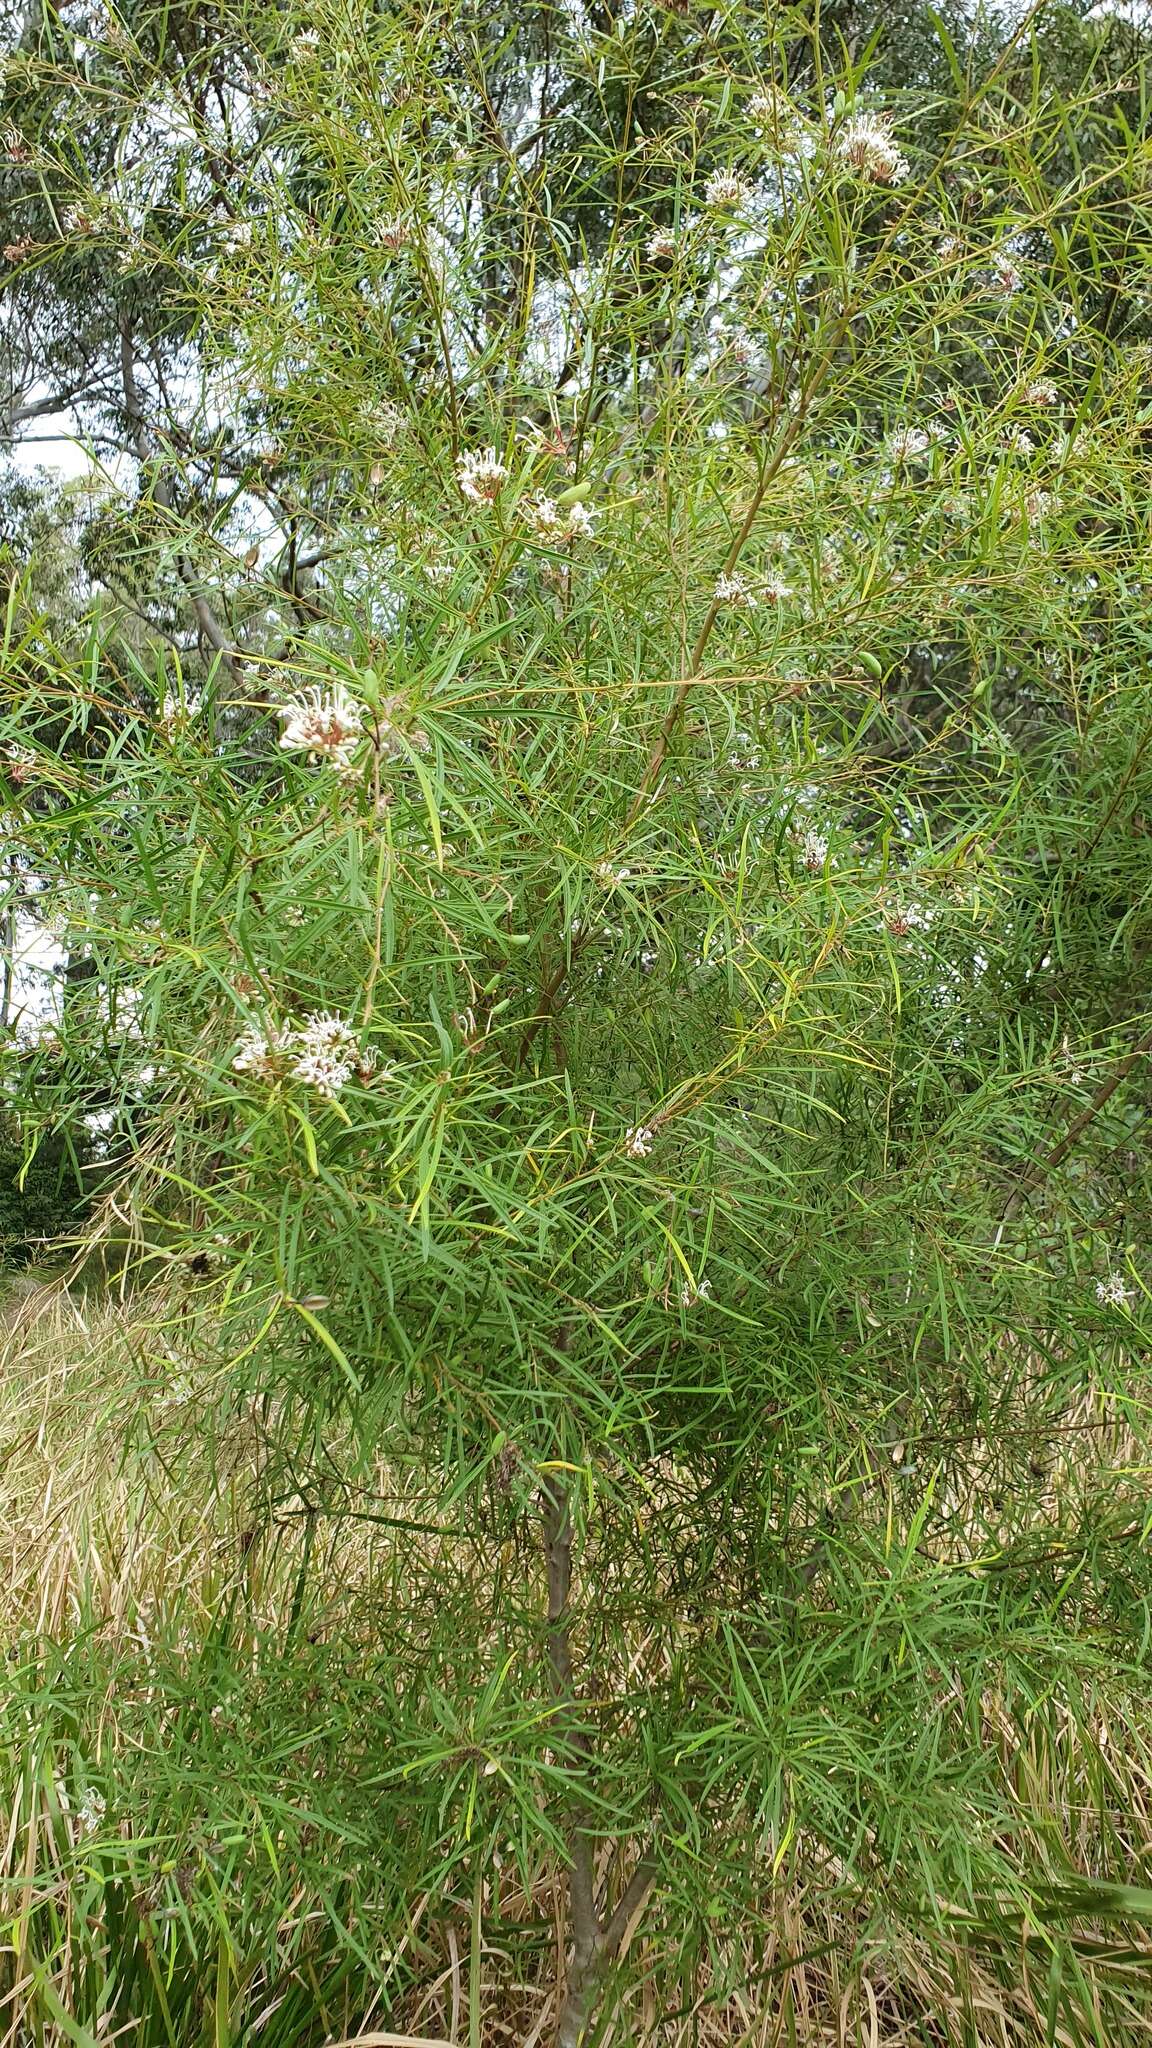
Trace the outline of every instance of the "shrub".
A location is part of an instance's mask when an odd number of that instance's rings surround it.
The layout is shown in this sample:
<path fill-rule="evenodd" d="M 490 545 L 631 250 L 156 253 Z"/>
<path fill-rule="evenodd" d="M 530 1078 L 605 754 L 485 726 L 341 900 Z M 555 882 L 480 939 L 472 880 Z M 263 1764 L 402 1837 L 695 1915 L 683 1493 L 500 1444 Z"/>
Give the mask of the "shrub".
<path fill-rule="evenodd" d="M 113 294 L 144 590 L 162 586 L 185 635 L 142 637 L 107 600 L 76 637 L 38 627 L 7 652 L 5 736 L 23 763 L 19 850 L 94 963 L 40 1054 L 32 1114 L 68 1119 L 56 1045 L 104 1045 L 110 1109 L 127 1129 L 142 1086 L 154 1104 L 115 1197 L 183 1277 L 190 1342 L 293 1429 L 351 1416 L 365 1461 L 387 1460 L 481 1563 L 392 1581 L 375 1664 L 381 1798 L 413 1887 L 466 1890 L 498 1854 L 530 1894 L 552 1857 L 567 1864 L 569 1958 L 558 2040 L 585 2039 L 634 1919 L 655 1901 L 684 1954 L 717 1922 L 754 1914 L 799 1846 L 831 1888 L 952 1928 L 1061 1915 L 1060 1870 L 1020 1866 L 979 1732 L 982 1699 L 1072 1699 L 1103 1661 L 1139 1662 L 1149 1590 L 1140 1491 L 1128 1473 L 1089 1498 L 1051 1475 L 1067 1417 L 1139 1407 L 1144 1303 L 1148 744 L 1143 350 L 1126 333 L 1116 280 L 1147 225 L 1146 150 L 1085 39 L 1083 82 L 1063 89 L 1028 27 L 960 56 L 941 25 L 935 70 L 886 95 L 799 17 L 696 31 L 644 10 L 599 27 L 559 24 L 525 91 L 463 9 L 426 35 L 423 18 L 325 15 L 320 44 L 253 9 L 211 108 L 165 51 L 103 49 L 126 111 L 178 105 L 179 192 L 160 203 L 113 156 L 90 191 L 61 143 L 48 182 L 73 186 L 65 249 Z M 167 306 L 200 378 L 185 418 L 160 361 Z M 323 1516 L 358 1475 L 320 1465 L 313 1510 Z M 1098 1890 L 1098 1918 L 1138 1908 Z"/>

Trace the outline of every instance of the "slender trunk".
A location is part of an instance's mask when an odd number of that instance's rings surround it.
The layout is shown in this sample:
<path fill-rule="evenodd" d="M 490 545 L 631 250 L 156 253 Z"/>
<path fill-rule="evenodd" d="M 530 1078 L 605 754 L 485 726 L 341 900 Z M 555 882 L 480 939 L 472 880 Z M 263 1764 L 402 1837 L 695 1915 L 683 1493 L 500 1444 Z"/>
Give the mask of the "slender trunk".
<path fill-rule="evenodd" d="M 606 1900 L 596 1901 L 592 1846 L 586 1806 L 578 1794 L 569 1805 L 566 1828 L 569 1854 L 568 1921 L 572 1958 L 556 2030 L 556 2048 L 581 2048 L 603 1976 L 615 1958 L 655 1879 L 655 1864 L 649 1857 L 642 1857 L 610 1917 L 603 1918 Z M 548 1474 L 541 1489 L 543 1542 L 548 1582 L 548 1652 L 557 1750 L 581 1768 L 591 1761 L 591 1742 L 580 1716 L 573 1666 L 570 1612 L 573 1571 L 571 1498 L 567 1484 L 557 1474 Z"/>
<path fill-rule="evenodd" d="M 548 1646 L 557 1748 L 582 1766 L 591 1752 L 586 1730 L 580 1725 L 573 1674 L 569 1611 L 572 1581 L 572 1524 L 569 1488 L 558 1476 L 549 1474 L 542 1489 L 544 1547 L 548 1587 Z M 573 1959 L 557 2036 L 558 2048 L 577 2048 L 590 2002 L 598 1954 L 599 1930 L 595 1907 L 591 1843 L 586 1830 L 586 1809 L 580 1800 L 573 1801 L 566 1828 L 570 1857 L 568 1884 L 568 1924 L 573 1944 Z"/>

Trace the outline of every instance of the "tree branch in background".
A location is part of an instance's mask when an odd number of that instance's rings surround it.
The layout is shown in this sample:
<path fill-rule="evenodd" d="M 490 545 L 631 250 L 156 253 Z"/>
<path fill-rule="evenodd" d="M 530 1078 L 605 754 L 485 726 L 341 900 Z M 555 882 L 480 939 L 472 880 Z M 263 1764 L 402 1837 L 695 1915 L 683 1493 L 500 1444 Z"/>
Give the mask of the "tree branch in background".
<path fill-rule="evenodd" d="M 143 471 L 150 477 L 152 501 L 169 513 L 175 513 L 175 493 L 170 475 L 164 470 L 150 434 L 136 372 L 136 357 L 131 326 L 122 320 L 120 331 L 120 358 L 125 411 L 130 425 L 135 451 Z M 230 681 L 233 697 L 239 697 L 242 685 L 243 657 L 202 588 L 188 555 L 182 550 L 176 556 L 176 566 L 200 634 L 209 648 L 217 655 Z"/>

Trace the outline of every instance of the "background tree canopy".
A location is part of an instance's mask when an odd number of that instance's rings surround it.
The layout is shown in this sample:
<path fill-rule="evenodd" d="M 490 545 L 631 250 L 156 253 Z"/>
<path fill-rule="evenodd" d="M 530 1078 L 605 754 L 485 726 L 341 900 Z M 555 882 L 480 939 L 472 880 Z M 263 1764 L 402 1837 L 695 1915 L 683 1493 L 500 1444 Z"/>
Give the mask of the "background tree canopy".
<path fill-rule="evenodd" d="M 1149 145 L 1143 31 L 1113 13 L 789 7 L 270 8 L 29 8 L 11 27 L 5 70 L 3 367 L 12 464 L 3 486 L 7 946 L 52 932 L 53 974 L 7 974 L 6 1094 L 22 1162 L 86 1161 L 93 1234 L 140 1272 L 139 1355 L 193 1401 L 197 1485 L 237 1486 L 246 1524 L 227 1620 L 262 1599 L 250 1562 L 275 1550 L 287 1499 L 308 1529 L 288 1610 L 258 1622 L 222 1693 L 241 1759 L 275 1758 L 224 1827 L 182 1745 L 206 1643 L 182 1617 L 101 1733 L 109 1653 L 97 1628 L 77 1656 L 40 1620 L 15 1651 L 42 1745 L 73 1745 L 45 1826 L 97 1870 L 78 1979 L 65 1988 L 52 1887 L 22 1917 L 9 1991 L 24 2026 L 114 2024 L 141 2041 L 213 2038 L 320 2040 L 411 2012 L 437 1949 L 395 1950 L 416 1909 L 471 1930 L 468 2027 L 479 2041 L 486 1942 L 533 2005 L 519 2037 L 673 2039 L 705 1966 L 715 2007 L 776 1980 L 777 1887 L 792 1876 L 853 1916 L 855 1953 L 888 1957 L 891 2038 L 983 2040 L 978 2032 L 904 2034 L 898 1929 L 933 1954 L 1045 1953 L 1048 2039 L 1141 2039 L 1147 1868 L 1101 1775 L 1080 1832 L 1023 1831 L 993 1729 L 1067 1751 L 1146 1693 L 1149 936 Z M 305 1631 L 316 1532 L 364 1518 L 371 1567 Z M 71 481 L 28 473 L 37 427 L 66 412 L 89 453 Z M 260 1912 L 286 1870 L 325 1931 Z M 241 1417 L 258 1446 L 241 1483 L 220 1462 Z M 556 1955 L 538 1900 L 561 1868 L 567 1891 Z M 272 1642 L 290 1671 L 283 1732 L 263 1675 Z M 219 1901 L 243 1895 L 256 1914 L 216 1952 Z"/>

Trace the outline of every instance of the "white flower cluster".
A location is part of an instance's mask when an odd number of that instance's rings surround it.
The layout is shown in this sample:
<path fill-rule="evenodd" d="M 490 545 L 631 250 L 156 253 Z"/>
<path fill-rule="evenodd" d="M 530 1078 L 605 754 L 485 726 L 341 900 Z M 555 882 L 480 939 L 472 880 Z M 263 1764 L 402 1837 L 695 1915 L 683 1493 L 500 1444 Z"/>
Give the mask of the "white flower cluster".
<path fill-rule="evenodd" d="M 525 519 L 535 538 L 545 545 L 558 545 L 567 541 L 583 540 L 593 538 L 596 508 L 578 502 L 563 508 L 547 495 L 539 495 L 525 508 Z"/>
<path fill-rule="evenodd" d="M 893 936 L 902 937 L 917 929 L 926 929 L 934 921 L 932 908 L 913 902 L 908 903 L 896 903 L 888 912 L 884 920 L 884 928 Z"/>
<path fill-rule="evenodd" d="M 268 1023 L 261 1029 L 250 1027 L 242 1034 L 231 1063 L 233 1072 L 269 1082 L 276 1080 L 286 1067 L 288 1042 L 275 1025 Z"/>
<path fill-rule="evenodd" d="M 202 709 L 200 697 L 196 694 L 179 696 L 167 691 L 163 698 L 158 723 L 162 732 L 169 737 L 173 736 Z"/>
<path fill-rule="evenodd" d="M 607 859 L 602 859 L 595 864 L 592 871 L 595 878 L 604 889 L 613 889 L 631 877 L 632 870 L 628 867 L 617 866 Z"/>
<path fill-rule="evenodd" d="M 399 692 L 385 696 L 366 717 L 365 709 L 341 684 L 329 689 L 313 686 L 282 707 L 279 714 L 284 723 L 280 744 L 284 749 L 307 752 L 309 758 L 325 762 L 342 775 L 350 773 L 356 748 L 367 734 L 382 756 L 393 760 L 413 748 L 423 753 L 430 746 L 427 734 L 411 723 L 407 697 Z"/>
<path fill-rule="evenodd" d="M 363 713 L 361 707 L 339 683 L 329 689 L 316 685 L 308 688 L 281 708 L 279 714 L 284 723 L 280 744 L 284 750 L 305 752 L 311 758 L 320 759 L 339 769 L 346 770 L 363 732 Z"/>
<path fill-rule="evenodd" d="M 804 833 L 800 846 L 800 852 L 803 868 L 812 873 L 819 873 L 823 871 L 829 853 L 829 839 L 811 828 Z"/>
<path fill-rule="evenodd" d="M 98 1829 L 106 1813 L 106 1800 L 98 1790 L 88 1786 L 76 1814 L 77 1825 L 82 1835 L 90 1835 Z"/>
<path fill-rule="evenodd" d="M 624 1145 L 625 1152 L 631 1159 L 645 1159 L 652 1150 L 655 1134 L 652 1128 L 642 1125 L 626 1129 Z"/>
<path fill-rule="evenodd" d="M 1025 456 L 1035 452 L 1035 442 L 1026 429 L 1019 425 L 1013 424 L 1004 429 L 1001 439 L 1005 452 Z"/>
<path fill-rule="evenodd" d="M 887 117 L 866 113 L 847 117 L 836 130 L 832 139 L 833 157 L 843 168 L 868 181 L 888 185 L 900 183 L 909 176 L 909 165 L 892 138 Z"/>
<path fill-rule="evenodd" d="M 154 259 L 147 245 L 137 236 L 131 234 L 126 243 L 115 252 L 114 260 L 118 271 L 122 274 L 129 274 L 152 267 Z"/>
<path fill-rule="evenodd" d="M 714 599 L 716 604 L 742 609 L 754 608 L 758 599 L 741 573 L 734 570 L 729 572 L 722 572 L 717 578 L 714 589 Z"/>
<path fill-rule="evenodd" d="M 361 417 L 363 429 L 380 449 L 389 450 L 395 446 L 407 425 L 407 420 L 403 411 L 390 400 L 385 399 L 365 410 Z"/>
<path fill-rule="evenodd" d="M 1003 252 L 997 252 L 994 256 L 992 262 L 991 288 L 996 295 L 1004 297 L 1010 296 L 1020 289 L 1023 283 L 1023 274 L 1017 265 Z"/>
<path fill-rule="evenodd" d="M 753 199 L 753 191 L 748 182 L 732 169 L 713 173 L 706 183 L 704 197 L 706 205 L 715 210 L 747 210 Z"/>
<path fill-rule="evenodd" d="M 842 550 L 835 541 L 827 538 L 821 542 L 818 560 L 820 577 L 826 583 L 834 585 L 843 581 L 847 572 Z"/>
<path fill-rule="evenodd" d="M 333 1100 L 343 1087 L 364 1066 L 355 1031 L 342 1019 L 326 1011 L 307 1016 L 304 1026 L 293 1035 L 292 1074 L 327 1100 Z"/>
<path fill-rule="evenodd" d="M 1097 1301 L 1100 1305 L 1122 1307 L 1133 1297 L 1134 1290 L 1127 1286 L 1123 1274 L 1117 1271 L 1096 1283 L 1095 1293 Z"/>
<path fill-rule="evenodd" d="M 1083 462 L 1091 459 L 1096 449 L 1096 444 L 1093 436 L 1089 430 L 1082 428 L 1074 433 L 1066 433 L 1062 442 L 1062 454 L 1068 462 Z"/>
<path fill-rule="evenodd" d="M 645 244 L 645 252 L 649 261 L 656 263 L 670 263 L 676 256 L 679 244 L 677 236 L 667 229 L 656 228 L 650 233 Z"/>
<path fill-rule="evenodd" d="M 456 473 L 458 486 L 463 495 L 473 504 L 489 506 L 496 501 L 509 478 L 509 468 L 498 458 L 494 445 L 480 449 L 463 452 L 458 459 Z"/>
<path fill-rule="evenodd" d="M 377 246 L 389 252 L 395 253 L 408 245 L 413 238 L 413 227 L 411 218 L 401 213 L 382 217 L 376 225 L 373 238 Z"/>
<path fill-rule="evenodd" d="M 1059 510 L 1059 498 L 1056 493 L 1037 487 L 1026 492 L 1023 501 L 1023 512 L 1027 520 L 1032 523 L 1039 523 Z"/>
<path fill-rule="evenodd" d="M 781 156 L 803 157 L 812 154 L 812 142 L 796 109 L 783 93 L 774 87 L 759 88 L 748 100 L 748 114 L 771 149 Z"/>
<path fill-rule="evenodd" d="M 352 1078 L 368 1081 L 376 1069 L 375 1049 L 361 1049 L 355 1030 L 343 1019 L 328 1011 L 309 1014 L 300 1028 L 286 1031 L 272 1023 L 250 1028 L 242 1035 L 231 1063 L 234 1072 L 270 1083 L 291 1077 L 331 1101 Z"/>
<path fill-rule="evenodd" d="M 703 1277 L 694 1285 L 686 1280 L 682 1287 L 680 1298 L 682 1307 L 689 1309 L 712 1298 L 713 1292 L 711 1281 L 707 1277 Z"/>
<path fill-rule="evenodd" d="M 115 206 L 105 195 L 91 194 L 87 204 L 72 203 L 65 206 L 60 217 L 66 234 L 80 236 L 105 231 L 113 231 L 117 225 Z"/>
<path fill-rule="evenodd" d="M 762 372 L 766 366 L 767 359 L 759 340 L 745 327 L 739 326 L 726 333 L 722 332 L 718 337 L 721 348 L 734 363 L 755 373 Z"/>
<path fill-rule="evenodd" d="M 887 453 L 894 462 L 907 462 L 921 459 L 931 452 L 934 440 L 932 433 L 923 427 L 906 426 L 893 430 L 887 441 Z"/>

